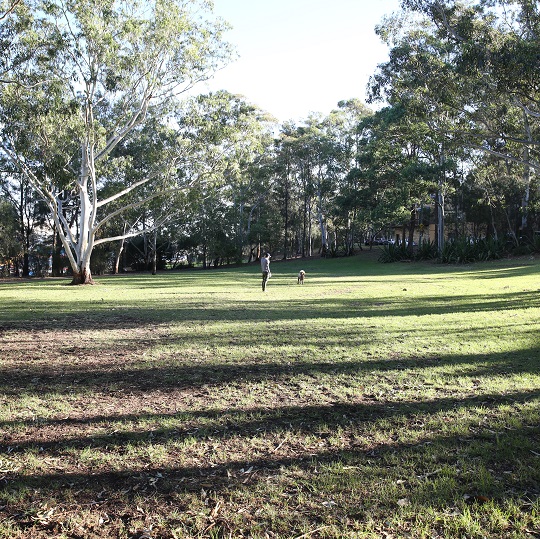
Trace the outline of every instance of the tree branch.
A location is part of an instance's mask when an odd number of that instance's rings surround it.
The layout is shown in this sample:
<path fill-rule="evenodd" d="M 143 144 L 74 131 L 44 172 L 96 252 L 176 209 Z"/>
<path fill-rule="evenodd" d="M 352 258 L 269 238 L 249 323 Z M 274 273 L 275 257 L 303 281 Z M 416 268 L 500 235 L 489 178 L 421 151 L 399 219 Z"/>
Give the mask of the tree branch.
<path fill-rule="evenodd" d="M 5 13 L 0 16 L 0 21 L 4 20 L 6 18 L 13 12 L 17 5 L 21 3 L 22 0 L 15 0 Z"/>
<path fill-rule="evenodd" d="M 520 158 L 491 149 L 484 146 L 480 145 L 469 144 L 470 147 L 481 151 L 489 153 L 491 155 L 520 164 L 524 164 L 529 166 L 535 170 L 540 171 L 540 164 L 530 160 L 525 162 L 522 158 Z"/>
<path fill-rule="evenodd" d="M 187 189 L 193 185 L 194 181 L 189 184 L 185 186 L 172 188 L 161 191 L 156 192 L 149 196 L 141 200 L 128 205 L 118 209 L 104 217 L 102 220 L 95 225 L 93 230 L 95 232 L 100 228 L 106 223 L 115 217 L 121 214 L 125 211 L 131 209 L 135 209 L 140 207 L 144 205 L 148 202 L 160 196 L 165 195 Z"/>
<path fill-rule="evenodd" d="M 95 241 L 93 245 L 98 245 L 103 243 L 125 239 L 138 236 L 155 230 L 161 226 L 169 219 L 173 217 L 178 211 L 179 210 L 169 213 L 156 221 L 153 226 L 149 227 L 145 227 L 141 230 L 137 230 L 128 232 L 128 233 L 117 236 L 109 237 L 100 239 Z"/>

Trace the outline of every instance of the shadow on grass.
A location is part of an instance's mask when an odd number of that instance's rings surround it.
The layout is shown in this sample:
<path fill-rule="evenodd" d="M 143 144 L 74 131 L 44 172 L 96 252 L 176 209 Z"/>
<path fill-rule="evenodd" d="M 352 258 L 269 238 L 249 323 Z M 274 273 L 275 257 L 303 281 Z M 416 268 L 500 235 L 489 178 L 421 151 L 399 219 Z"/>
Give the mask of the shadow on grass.
<path fill-rule="evenodd" d="M 285 456 L 276 456 L 271 449 L 264 453 L 252 451 L 252 458 L 232 458 L 223 463 L 215 463 L 211 450 L 199 464 L 181 466 L 170 464 L 158 466 L 139 461 L 131 468 L 115 471 L 99 469 L 85 472 L 19 474 L 7 472 L 2 476 L 2 490 L 8 497 L 18 497 L 32 491 L 32 499 L 53 497 L 59 504 L 63 498 L 99 505 L 122 497 L 132 499 L 148 494 L 153 500 L 182 492 L 210 489 L 215 493 L 255 490 L 273 477 L 305 472 L 305 476 L 295 484 L 298 489 L 303 484 L 315 493 L 321 473 L 334 484 L 330 494 L 348 496 L 347 504 L 339 510 L 353 511 L 357 502 L 350 495 L 351 488 L 373 488 L 381 481 L 393 482 L 406 477 L 407 495 L 430 507 L 441 507 L 462 500 L 465 493 L 486 495 L 501 503 L 506 498 L 534 498 L 539 495 L 540 469 L 536 451 L 540 433 L 537 411 L 521 418 L 524 426 L 495 431 L 481 421 L 473 427 L 458 433 L 428 431 L 413 442 L 387 435 L 383 441 L 369 443 L 369 437 L 356 437 L 353 427 L 363 428 L 381 419 L 388 434 L 408 417 L 413 425 L 420 419 L 425 422 L 440 412 L 457 412 L 493 401 L 501 405 L 512 403 L 519 410 L 519 404 L 539 398 L 539 390 L 503 395 L 484 395 L 479 398 L 456 399 L 448 398 L 432 401 L 385 404 L 337 405 L 326 407 L 315 406 L 253 411 L 257 418 L 236 417 L 235 410 L 190 413 L 195 420 L 209 419 L 212 424 L 202 431 L 200 442 L 226 440 L 238 435 L 249 441 L 256 434 L 279 433 L 294 448 Z M 194 431 L 148 431 L 62 440 L 42 446 L 39 453 L 45 459 L 68 447 L 87 447 L 108 452 L 121 451 L 121 445 L 180 441 L 187 436 L 198 438 Z M 323 441 L 340 428 L 346 448 L 332 447 Z M 324 446 L 302 447 L 302 434 L 317 436 Z M 119 421 L 116 416 L 91 419 L 93 421 Z M 437 481 L 437 475 L 453 479 L 445 485 Z M 27 447 L 42 442 L 35 438 L 23 444 Z M 365 499 L 376 498 L 376 492 L 364 492 Z M 510 473 L 517 465 L 528 473 Z M 486 469 L 494 477 L 494 481 L 485 481 Z M 323 426 L 327 435 L 320 435 L 317 430 Z"/>
<path fill-rule="evenodd" d="M 6 396 L 37 395 L 71 395 L 109 392 L 113 394 L 121 392 L 143 393 L 158 389 L 162 391 L 190 390 L 203 388 L 217 388 L 233 383 L 280 381 L 294 376 L 345 375 L 357 378 L 366 375 L 399 371 L 454 367 L 463 367 L 463 375 L 473 378 L 522 373 L 539 374 L 540 347 L 531 347 L 514 352 L 504 352 L 482 356 L 473 356 L 469 354 L 426 357 L 412 357 L 398 356 L 394 358 L 337 361 L 333 358 L 323 361 L 314 362 L 304 358 L 294 361 L 270 362 L 263 360 L 257 362 L 186 364 L 184 358 L 179 362 L 175 359 L 176 354 L 166 362 L 160 361 L 160 365 L 155 367 L 143 363 L 139 366 L 108 362 L 104 357 L 99 365 L 86 365 L 84 360 L 73 364 L 29 364 L 16 370 L 10 367 L 0 369 L 0 391 Z M 139 354 L 145 348 L 139 347 Z M 454 370 L 450 376 L 456 375 Z"/>
<path fill-rule="evenodd" d="M 417 317 L 421 316 L 531 309 L 540 308 L 540 295 L 526 291 L 498 293 L 494 298 L 481 294 L 462 296 L 410 296 L 403 290 L 398 296 L 394 293 L 376 298 L 305 298 L 290 300 L 273 300 L 264 295 L 264 306 L 258 295 L 249 300 L 240 301 L 221 296 L 214 302 L 178 297 L 177 302 L 169 297 L 163 300 L 149 298 L 145 300 L 143 306 L 118 302 L 113 305 L 106 301 L 81 301 L 75 306 L 56 306 L 53 312 L 49 301 L 33 301 L 25 307 L 17 300 L 6 299 L 3 306 L 5 312 L 19 313 L 18 319 L 0 320 L 0 332 L 31 329 L 86 330 L 128 329 L 159 323 L 251 321 L 287 321 L 321 319 L 351 319 L 360 318 L 376 320 L 387 317 Z"/>
<path fill-rule="evenodd" d="M 382 401 L 368 395 L 362 403 L 334 402 L 326 405 L 282 406 L 270 409 L 264 408 L 201 410 L 172 412 L 102 415 L 80 418 L 49 419 L 37 418 L 32 421 L 5 421 L 0 424 L 1 428 L 30 429 L 37 434 L 13 445 L 0 445 L 0 451 L 14 453 L 32 448 L 39 449 L 43 456 L 59 454 L 67 448 L 86 448 L 117 449 L 128 444 L 183 442 L 187 439 L 202 441 L 207 439 L 218 440 L 240 436 L 246 438 L 262 434 L 293 432 L 297 435 L 318 434 L 322 429 L 326 432 L 335 432 L 339 427 L 346 428 L 354 426 L 361 430 L 369 430 L 377 421 L 386 420 L 385 425 L 377 428 L 382 431 L 395 429 L 409 418 L 422 417 L 423 422 L 442 412 L 460 413 L 475 408 L 487 408 L 508 405 L 518 407 L 524 403 L 540 400 L 540 390 L 500 394 L 482 393 L 474 396 L 461 398 L 446 398 L 402 401 Z M 71 436 L 70 428 L 90 427 L 105 427 L 111 434 L 92 433 L 82 436 Z M 152 423 L 167 422 L 176 424 L 168 428 L 156 427 L 130 430 L 126 426 L 133 422 Z M 58 436 L 53 441 L 39 438 L 37 433 L 43 429 L 52 429 Z M 67 429 L 68 435 L 63 437 L 60 429 Z"/>

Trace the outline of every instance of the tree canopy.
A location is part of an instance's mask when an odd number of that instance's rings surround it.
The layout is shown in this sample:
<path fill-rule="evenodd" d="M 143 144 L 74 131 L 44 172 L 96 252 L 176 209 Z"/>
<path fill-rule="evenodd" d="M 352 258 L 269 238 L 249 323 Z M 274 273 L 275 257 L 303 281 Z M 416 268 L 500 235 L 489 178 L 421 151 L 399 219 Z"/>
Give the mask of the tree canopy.
<path fill-rule="evenodd" d="M 374 111 L 357 98 L 343 99 L 331 113 L 277 125 L 270 115 L 251 104 L 247 98 L 221 91 L 199 96 L 191 89 L 228 61 L 235 54 L 223 38 L 228 24 L 212 16 L 211 3 L 200 0 L 113 1 L 13 0 L 0 14 L 0 151 L 3 208 L 0 217 L 7 231 L 9 216 L 39 210 L 31 196 L 15 202 L 12 195 L 30 186 L 46 205 L 45 219 L 53 221 L 55 250 L 66 256 L 76 283 L 92 282 L 91 257 L 119 258 L 131 244 L 141 255 L 146 266 L 164 256 L 173 267 L 178 259 L 199 260 L 203 266 L 256 259 L 262 249 L 280 252 L 281 257 L 349 254 L 379 236 L 405 241 L 410 252 L 419 238 L 434 242 L 440 256 L 446 239 L 479 237 L 531 243 L 539 227 L 540 73 L 539 6 L 531 0 L 401 0 L 402 12 L 385 18 L 375 30 L 389 48 L 389 61 L 379 65 L 368 86 L 367 101 Z M 3 247 L 4 257 L 17 260 L 32 249 L 28 225 L 19 218 L 15 226 L 17 241 Z M 36 227 L 46 226 L 39 216 Z"/>
<path fill-rule="evenodd" d="M 227 27 L 222 21 L 200 17 L 201 12 L 209 14 L 206 2 L 159 0 L 154 2 L 112 1 L 48 1 L 16 5 L 8 17 L 8 27 L 24 19 L 26 23 L 18 29 L 24 61 L 14 58 L 8 72 L 16 83 L 4 84 L 0 98 L 1 155 L 24 174 L 48 206 L 75 276 L 74 282 L 91 282 L 90 257 L 104 227 L 119 210 L 107 211 L 119 198 L 134 194 L 140 187 L 159 181 L 161 185 L 124 206 L 133 209 L 160 194 L 165 178 L 176 188 L 192 185 L 194 178 L 178 171 L 178 165 L 182 158 L 181 149 L 176 144 L 162 145 L 160 160 L 154 156 L 145 163 L 145 173 L 126 178 L 113 192 L 107 172 L 124 166 L 125 156 L 116 157 L 113 152 L 127 137 L 140 135 L 140 128 L 150 121 L 166 119 L 176 107 L 179 95 L 207 77 L 228 59 L 231 50 L 221 37 Z M 76 206 L 76 233 L 66 218 L 66 205 Z M 34 41 L 47 44 L 47 50 L 31 49 Z M 101 198 L 101 191 L 108 187 L 108 196 Z M 33 7 L 30 19 L 26 12 Z M 140 232 L 128 231 L 127 235 Z"/>

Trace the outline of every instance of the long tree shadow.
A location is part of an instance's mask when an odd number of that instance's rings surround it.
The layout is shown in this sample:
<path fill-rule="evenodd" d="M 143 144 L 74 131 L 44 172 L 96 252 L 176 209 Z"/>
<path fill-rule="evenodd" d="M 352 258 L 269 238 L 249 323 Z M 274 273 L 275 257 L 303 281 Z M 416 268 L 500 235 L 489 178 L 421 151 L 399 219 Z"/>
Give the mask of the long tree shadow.
<path fill-rule="evenodd" d="M 385 454 L 392 453 L 392 461 L 399 459 L 399 454 L 412 450 L 422 452 L 426 445 L 438 444 L 444 447 L 444 453 L 466 452 L 465 445 L 476 443 L 480 446 L 475 448 L 475 454 L 491 455 L 481 463 L 485 466 L 494 466 L 500 469 L 500 464 L 512 462 L 510 454 L 516 459 L 535 465 L 537 460 L 531 454 L 530 443 L 523 444 L 523 440 L 540 434 L 540 428 L 528 426 L 514 429 L 506 436 L 501 436 L 497 442 L 504 447 L 505 458 L 499 463 L 499 456 L 494 444 L 494 437 L 486 436 L 485 431 L 468 437 L 438 435 L 417 443 L 409 444 L 405 442 L 380 444 L 369 448 L 325 451 L 315 454 L 311 452 L 296 458 L 247 458 L 240 460 L 232 460 L 222 465 L 216 464 L 177 468 L 173 467 L 166 468 L 144 466 L 143 470 L 137 468 L 113 472 L 109 471 L 84 473 L 32 474 L 25 475 L 9 474 L 3 478 L 5 483 L 10 484 L 10 489 L 18 488 L 24 490 L 31 488 L 38 488 L 45 494 L 59 491 L 60 486 L 78 487 L 83 484 L 91 483 L 90 490 L 96 494 L 103 489 L 125 491 L 126 487 L 138 483 L 141 477 L 152 478 L 159 472 L 171 480 L 186 478 L 193 479 L 193 489 L 200 490 L 200 482 L 206 482 L 209 477 L 216 479 L 220 478 L 225 481 L 212 484 L 215 491 L 223 486 L 230 485 L 231 471 L 238 471 L 252 467 L 256 471 L 263 469 L 275 469 L 284 466 L 304 466 L 312 468 L 315 463 L 343 462 L 350 464 L 359 459 L 365 459 L 366 463 L 375 458 L 384 458 Z M 526 488 L 529 494 L 540 495 L 539 483 L 540 475 L 536 467 L 530 477 L 514 483 L 522 489 Z M 508 444 L 501 442 L 501 438 L 509 442 Z M 167 492 L 167 486 L 161 492 Z M 176 483 L 173 488 L 178 488 Z"/>
<path fill-rule="evenodd" d="M 265 303 L 264 310 L 258 300 L 240 301 L 220 296 L 219 302 L 203 301 L 181 298 L 175 303 L 169 297 L 166 303 L 158 299 L 148 299 L 141 305 L 115 303 L 114 307 L 106 301 L 79 302 L 76 307 L 59 305 L 51 317 L 49 301 L 34 301 L 28 307 L 27 315 L 18 320 L 6 320 L 0 323 L 0 332 L 23 330 L 44 330 L 49 329 L 77 331 L 138 328 L 160 323 L 207 322 L 219 320 L 225 322 L 250 321 L 254 322 L 271 321 L 291 321 L 317 319 L 341 319 L 362 318 L 368 320 L 389 317 L 410 317 L 466 313 L 532 309 L 540 309 L 540 295 L 525 291 L 512 292 L 497 293 L 493 299 L 483 294 L 470 295 L 463 297 L 449 296 L 415 296 L 411 298 L 406 295 L 363 299 L 342 297 L 322 298 L 299 298 L 288 300 L 277 300 Z M 7 299 L 4 304 L 6 311 L 23 310 L 18 300 Z"/>
<path fill-rule="evenodd" d="M 423 277 L 430 276 L 444 276 L 448 274 L 465 276 L 472 275 L 476 278 L 487 279 L 498 279 L 534 275 L 538 273 L 538 263 L 530 260 L 516 259 L 517 260 L 461 265 L 412 264 L 405 267 L 401 264 L 379 264 L 360 254 L 356 257 L 345 259 L 349 264 L 343 265 L 343 259 L 327 260 L 323 265 L 319 259 L 302 259 L 294 261 L 273 261 L 276 276 L 296 275 L 300 268 L 309 270 L 309 275 L 315 278 L 331 279 L 355 276 L 354 282 L 361 282 L 366 277 L 382 277 L 395 278 L 398 282 L 403 275 Z M 222 286 L 216 277 L 237 281 L 249 282 L 258 278 L 260 266 L 257 262 L 246 266 L 193 269 L 161 272 L 153 276 L 147 273 L 134 273 L 100 276 L 95 276 L 96 286 L 131 287 L 147 289 L 188 286 L 194 283 L 204 283 L 205 286 L 216 287 Z M 72 277 L 67 278 L 41 279 L 0 279 L 0 290 L 26 290 L 33 287 L 47 286 L 61 288 L 69 286 Z M 357 264 L 359 269 L 354 271 Z"/>
<path fill-rule="evenodd" d="M 346 515 L 357 511 L 357 501 L 349 496 L 350 485 L 367 485 L 370 489 L 384 482 L 391 482 L 399 478 L 407 478 L 407 495 L 421 506 L 441 508 L 463 499 L 464 492 L 492 498 L 495 503 L 502 503 L 508 498 L 537 498 L 539 494 L 540 470 L 534 448 L 540 434 L 540 428 L 534 423 L 495 433 L 487 425 L 465 435 L 431 432 L 413 441 L 388 439 L 384 442 L 355 444 L 353 439 L 345 448 L 296 449 L 294 454 L 276 455 L 272 452 L 232 459 L 217 464 L 210 453 L 208 461 L 193 465 L 176 466 L 172 464 L 161 466 L 136 465 L 120 470 L 101 469 L 82 472 L 3 473 L 2 490 L 9 493 L 10 498 L 22 499 L 30 491 L 34 500 L 54 497 L 56 504 L 64 501 L 97 504 L 111 515 L 125 511 L 125 505 L 147 494 L 154 500 L 183 492 L 197 492 L 210 488 L 215 495 L 253 490 L 273 476 L 304 472 L 309 479 L 306 487 L 314 488 L 323 469 L 327 470 L 322 480 L 334 482 L 333 494 L 338 496 L 342 488 L 347 500 L 340 509 Z M 476 400 L 444 399 L 440 402 L 409 403 L 391 410 L 368 406 L 358 409 L 339 405 L 328 417 L 328 411 L 318 408 L 289 409 L 277 419 L 280 429 L 290 420 L 288 430 L 293 433 L 313 431 L 323 420 L 335 427 L 343 426 L 343 414 L 360 423 L 371 420 L 373 415 L 383 417 L 415 413 L 415 417 L 427 418 L 437 412 L 479 405 Z M 246 436 L 261 429 L 275 430 L 276 417 L 271 414 L 264 419 L 238 425 L 239 432 Z M 517 402 L 538 397 L 537 392 L 509 394 L 505 398 Z M 0 509 L 6 515 L 24 520 L 24 513 L 18 513 L 18 503 Z M 455 468 L 452 482 L 445 483 L 436 480 L 445 467 Z M 501 480 L 489 486 L 481 478 L 487 468 Z M 518 461 L 528 474 L 507 474 Z M 109 451 L 115 444 L 114 440 L 105 438 L 97 441 L 98 446 L 105 444 Z M 365 491 L 365 499 L 377 499 L 377 493 Z M 315 521 L 318 509 L 311 508 L 309 518 Z M 44 447 L 45 457 L 51 454 L 51 447 Z M 468 465 L 468 474 L 463 474 L 458 470 Z M 221 436 L 230 436 L 225 430 Z"/>
<path fill-rule="evenodd" d="M 118 414 L 56 419 L 36 418 L 31 421 L 18 420 L 0 422 L 2 429 L 15 429 L 15 435 L 6 443 L 7 434 L 0 448 L 0 452 L 14 453 L 37 447 L 44 456 L 61 454 L 66 448 L 119 448 L 128 444 L 165 443 L 169 441 L 184 442 L 187 438 L 205 440 L 210 436 L 216 440 L 240 436 L 248 438 L 261 433 L 283 433 L 289 431 L 304 435 L 318 432 L 324 426 L 326 430 L 334 431 L 340 427 L 356 427 L 368 430 L 372 428 L 372 423 L 384 420 L 393 420 L 396 424 L 380 428 L 392 431 L 404 418 L 420 416 L 426 421 L 432 416 L 451 411 L 457 413 L 474 408 L 507 405 L 518 407 L 523 403 L 538 400 L 540 396 L 540 389 L 501 394 L 486 393 L 460 398 L 444 398 L 417 400 L 381 400 L 374 396 L 366 396 L 361 403 L 335 402 L 322 405 L 280 406 L 269 409 L 263 408 L 201 410 L 174 412 Z M 109 434 L 92 433 L 82 436 L 73 436 L 74 431 L 89 428 L 107 427 Z M 128 429 L 127 424 L 136 423 L 158 425 L 162 422 L 169 424 L 173 422 L 175 426 Z M 58 435 L 53 440 L 38 437 L 40 432 L 51 429 Z M 32 431 L 32 435 L 25 434 L 24 441 L 16 438 L 22 428 Z"/>
<path fill-rule="evenodd" d="M 110 363 L 103 357 L 99 365 L 88 365 L 83 361 L 67 364 L 28 364 L 16 370 L 8 366 L 0 369 L 0 392 L 6 396 L 14 397 L 24 395 L 73 395 L 100 392 L 120 393 L 126 391 L 133 393 L 145 393 L 158 389 L 164 392 L 170 391 L 218 387 L 241 381 L 250 382 L 277 381 L 300 375 L 346 375 L 356 377 L 376 372 L 385 373 L 414 369 L 419 370 L 463 365 L 465 376 L 472 377 L 506 375 L 510 373 L 540 373 L 540 365 L 537 360 L 540 355 L 540 346 L 534 346 L 512 352 L 505 351 L 498 354 L 481 355 L 459 354 L 435 355 L 430 357 L 404 356 L 337 361 L 331 358 L 326 361 L 309 361 L 309 354 L 294 361 L 268 361 L 264 359 L 239 364 L 218 362 L 198 363 L 194 364 L 174 354 L 172 358 L 155 367 L 147 363 L 135 364 L 115 361 Z"/>

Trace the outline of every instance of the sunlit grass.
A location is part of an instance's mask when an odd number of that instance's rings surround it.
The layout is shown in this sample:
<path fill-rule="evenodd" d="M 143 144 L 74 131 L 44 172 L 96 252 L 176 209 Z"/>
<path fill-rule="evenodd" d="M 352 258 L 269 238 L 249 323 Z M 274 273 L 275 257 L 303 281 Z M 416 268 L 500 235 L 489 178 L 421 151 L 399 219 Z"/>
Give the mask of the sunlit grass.
<path fill-rule="evenodd" d="M 538 500 L 540 477 L 540 300 L 539 261 L 528 258 L 464 267 L 429 264 L 378 264 L 375 256 L 365 253 L 351 259 L 274 262 L 266 294 L 261 292 L 258 266 L 222 270 L 98 277 L 96 286 L 70 287 L 67 280 L 0 282 L 0 388 L 0 428 L 4 434 L 1 448 L 0 537 L 139 537 L 146 528 L 156 537 L 413 537 L 528 538 L 540 527 Z M 296 285 L 296 274 L 302 267 L 306 272 L 306 285 Z"/>

